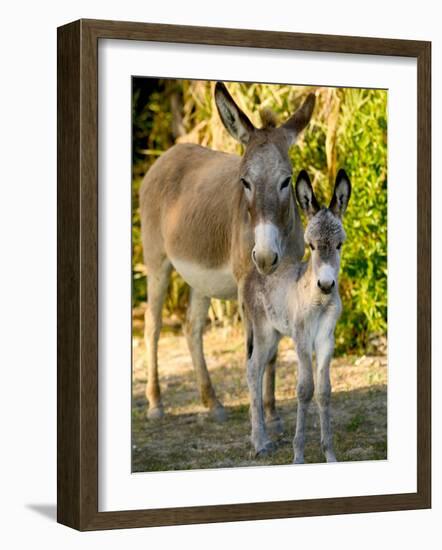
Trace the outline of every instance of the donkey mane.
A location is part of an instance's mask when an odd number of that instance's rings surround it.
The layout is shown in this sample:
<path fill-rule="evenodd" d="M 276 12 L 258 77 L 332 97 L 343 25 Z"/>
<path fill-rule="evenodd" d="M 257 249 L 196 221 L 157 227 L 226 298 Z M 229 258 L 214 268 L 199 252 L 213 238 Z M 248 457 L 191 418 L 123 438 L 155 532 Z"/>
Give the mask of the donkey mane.
<path fill-rule="evenodd" d="M 269 108 L 265 107 L 264 107 L 259 112 L 262 125 L 262 129 L 274 128 L 277 127 L 278 123 L 278 118 L 275 112 Z"/>

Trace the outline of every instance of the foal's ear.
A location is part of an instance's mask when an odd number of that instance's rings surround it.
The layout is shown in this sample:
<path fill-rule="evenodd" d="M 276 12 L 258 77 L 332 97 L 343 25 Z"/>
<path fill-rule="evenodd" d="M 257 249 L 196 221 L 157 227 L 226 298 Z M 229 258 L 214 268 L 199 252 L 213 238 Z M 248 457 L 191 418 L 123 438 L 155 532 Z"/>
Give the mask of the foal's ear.
<path fill-rule="evenodd" d="M 310 120 L 315 106 L 315 94 L 310 93 L 300 108 L 281 126 L 285 131 L 290 145 L 294 143 L 301 131 L 306 127 Z"/>
<path fill-rule="evenodd" d="M 297 199 L 302 209 L 306 214 L 309 219 L 315 215 L 319 210 L 320 208 L 313 191 L 309 176 L 305 170 L 302 170 L 299 174 L 296 183 L 295 187 Z"/>
<path fill-rule="evenodd" d="M 338 173 L 336 178 L 334 192 L 329 207 L 335 215 L 341 218 L 344 214 L 346 210 L 351 194 L 351 183 L 344 169 L 340 169 Z"/>
<path fill-rule="evenodd" d="M 248 143 L 255 128 L 249 119 L 239 107 L 238 107 L 225 86 L 222 82 L 217 82 L 215 86 L 215 102 L 221 119 L 225 127 L 232 136 L 233 137 L 244 145 Z"/>

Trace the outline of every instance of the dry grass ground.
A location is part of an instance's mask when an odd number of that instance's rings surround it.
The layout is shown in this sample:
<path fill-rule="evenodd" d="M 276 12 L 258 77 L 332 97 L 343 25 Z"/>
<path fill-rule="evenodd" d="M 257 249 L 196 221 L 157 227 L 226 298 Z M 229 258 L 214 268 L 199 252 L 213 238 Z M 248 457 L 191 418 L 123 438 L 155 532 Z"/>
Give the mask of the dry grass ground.
<path fill-rule="evenodd" d="M 277 406 L 286 428 L 275 453 L 270 457 L 255 459 L 252 453 L 249 437 L 248 393 L 243 358 L 243 342 L 240 329 L 211 328 L 205 335 L 205 348 L 208 366 L 217 393 L 230 415 L 225 423 L 219 424 L 209 418 L 199 398 L 194 373 L 184 337 L 174 333 L 161 334 L 159 350 L 160 378 L 166 415 L 164 419 L 155 422 L 145 419 L 146 403 L 144 388 L 146 380 L 144 343 L 138 335 L 133 338 L 133 362 L 132 457 L 133 471 L 157 471 L 247 466 L 269 464 L 287 464 L 292 462 L 292 442 L 296 417 L 296 370 L 295 355 L 290 341 L 286 338 L 281 342 L 276 377 Z M 339 461 L 387 459 L 387 372 L 385 356 L 356 357 L 347 356 L 333 359 L 331 371 L 333 394 L 332 398 L 335 451 Z M 308 463 L 323 462 L 319 444 L 319 420 L 314 402 L 308 417 L 305 459 Z"/>

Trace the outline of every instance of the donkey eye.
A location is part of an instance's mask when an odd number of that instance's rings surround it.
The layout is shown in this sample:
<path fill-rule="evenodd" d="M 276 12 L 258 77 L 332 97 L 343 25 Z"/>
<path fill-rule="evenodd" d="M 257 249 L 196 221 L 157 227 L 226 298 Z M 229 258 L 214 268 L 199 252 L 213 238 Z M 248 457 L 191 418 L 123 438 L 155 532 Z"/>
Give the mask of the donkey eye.
<path fill-rule="evenodd" d="M 291 181 L 291 177 L 289 177 L 285 179 L 281 185 L 280 190 L 282 190 L 288 187 Z"/>
<path fill-rule="evenodd" d="M 337 250 L 340 250 L 342 246 L 342 242 L 340 242 L 337 246 L 337 248 L 336 246 Z"/>
<path fill-rule="evenodd" d="M 312 251 L 316 249 L 315 248 L 313 244 L 309 243 L 309 246 Z"/>
<path fill-rule="evenodd" d="M 251 190 L 251 186 L 249 182 L 246 179 L 242 178 L 241 177 L 241 182 L 245 189 L 250 190 Z"/>

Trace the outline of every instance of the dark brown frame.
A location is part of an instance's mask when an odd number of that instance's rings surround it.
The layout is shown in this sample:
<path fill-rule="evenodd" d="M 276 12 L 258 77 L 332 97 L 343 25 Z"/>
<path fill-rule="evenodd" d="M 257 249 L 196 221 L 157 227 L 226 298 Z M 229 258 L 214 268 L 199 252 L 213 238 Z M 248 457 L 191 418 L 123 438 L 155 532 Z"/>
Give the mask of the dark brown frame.
<path fill-rule="evenodd" d="M 80 20 L 58 28 L 58 381 L 58 458 L 57 518 L 59 522 L 80 530 L 90 530 L 262 519 L 429 508 L 431 503 L 431 209 L 431 42 L 277 32 L 91 20 Z M 417 439 L 417 493 L 241 504 L 107 512 L 98 512 L 98 175 L 97 171 L 98 143 L 98 40 L 103 38 L 245 47 L 413 57 L 417 59 L 418 87 L 418 162 L 417 179 L 418 239 L 417 256 L 418 260 Z"/>

